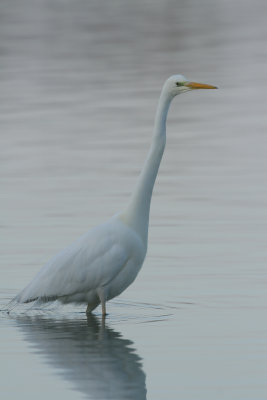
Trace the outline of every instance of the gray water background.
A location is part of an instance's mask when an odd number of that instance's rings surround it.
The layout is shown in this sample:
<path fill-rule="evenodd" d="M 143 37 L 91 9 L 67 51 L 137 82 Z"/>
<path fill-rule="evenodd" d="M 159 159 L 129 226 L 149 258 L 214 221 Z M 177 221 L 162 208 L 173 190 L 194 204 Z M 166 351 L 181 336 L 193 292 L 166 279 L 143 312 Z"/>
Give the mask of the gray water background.
<path fill-rule="evenodd" d="M 236 400 L 262 400 L 267 398 L 266 248 L 267 150 L 266 120 L 267 62 L 267 2 L 262 0 L 138 1 L 2 0 L 0 5 L 1 230 L 0 299 L 1 309 L 34 275 L 51 256 L 93 226 L 103 221 L 124 207 L 135 183 L 150 143 L 154 116 L 160 89 L 165 78 L 174 73 L 182 73 L 192 80 L 218 85 L 220 90 L 188 93 L 174 100 L 168 119 L 167 145 L 152 200 L 148 256 L 136 282 L 118 298 L 108 303 L 108 316 L 104 325 L 99 310 L 87 321 L 83 308 L 51 306 L 44 310 L 0 314 L 0 377 L 1 399 L 63 399 Z"/>

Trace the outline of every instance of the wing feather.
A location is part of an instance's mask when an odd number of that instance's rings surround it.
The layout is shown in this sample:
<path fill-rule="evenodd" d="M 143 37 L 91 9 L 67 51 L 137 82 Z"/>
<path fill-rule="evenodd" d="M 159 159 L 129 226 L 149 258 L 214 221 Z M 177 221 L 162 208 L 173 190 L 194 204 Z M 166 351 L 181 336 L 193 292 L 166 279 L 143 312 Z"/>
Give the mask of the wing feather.
<path fill-rule="evenodd" d="M 121 241 L 116 229 L 112 229 L 112 225 L 105 224 L 93 229 L 56 255 L 42 268 L 36 276 L 23 291 L 19 293 L 15 300 L 19 302 L 27 302 L 41 298 L 48 299 L 53 299 L 78 293 L 85 293 L 98 287 L 106 285 L 109 282 L 119 273 L 126 263 L 129 257 L 129 253 Z"/>

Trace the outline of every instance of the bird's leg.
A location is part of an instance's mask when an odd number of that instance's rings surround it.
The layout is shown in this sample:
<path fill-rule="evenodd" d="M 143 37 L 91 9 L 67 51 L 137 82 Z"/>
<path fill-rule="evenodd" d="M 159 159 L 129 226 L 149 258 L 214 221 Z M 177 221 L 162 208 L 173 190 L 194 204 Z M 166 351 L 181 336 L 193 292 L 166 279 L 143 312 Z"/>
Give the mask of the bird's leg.
<path fill-rule="evenodd" d="M 86 314 L 88 314 L 86 315 L 91 314 L 92 310 L 92 308 L 91 304 L 88 304 L 86 310 Z"/>
<path fill-rule="evenodd" d="M 99 288 L 97 291 L 101 304 L 102 310 L 102 317 L 105 317 L 107 315 L 106 310 L 106 297 L 104 288 Z"/>
<path fill-rule="evenodd" d="M 102 311 L 102 316 L 106 316 L 107 315 L 106 310 L 106 305 L 104 300 L 102 303 L 101 301 Z"/>
<path fill-rule="evenodd" d="M 87 306 L 86 313 L 87 315 L 91 314 L 94 309 L 99 305 L 99 301 L 98 299 L 94 302 L 90 303 L 89 302 Z"/>

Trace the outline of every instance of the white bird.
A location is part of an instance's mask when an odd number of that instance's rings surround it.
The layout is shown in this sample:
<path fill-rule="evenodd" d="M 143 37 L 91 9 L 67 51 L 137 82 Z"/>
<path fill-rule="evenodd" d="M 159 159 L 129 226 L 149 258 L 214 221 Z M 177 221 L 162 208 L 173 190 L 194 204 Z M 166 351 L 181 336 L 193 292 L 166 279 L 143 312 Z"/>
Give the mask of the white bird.
<path fill-rule="evenodd" d="M 166 121 L 169 107 L 172 100 L 176 95 L 195 89 L 216 89 L 216 86 L 191 82 L 181 75 L 174 75 L 167 79 L 162 89 L 156 115 L 152 143 L 147 158 L 127 207 L 124 211 L 114 216 L 105 223 L 90 230 L 69 246 L 57 254 L 45 265 L 28 285 L 12 300 L 11 304 L 28 303 L 37 300 L 44 302 L 57 300 L 63 303 L 87 303 L 86 313 L 91 313 L 101 302 L 102 310 L 102 315 L 106 315 L 106 302 L 122 293 L 135 279 L 146 257 L 150 206 L 153 188 L 166 143 Z"/>

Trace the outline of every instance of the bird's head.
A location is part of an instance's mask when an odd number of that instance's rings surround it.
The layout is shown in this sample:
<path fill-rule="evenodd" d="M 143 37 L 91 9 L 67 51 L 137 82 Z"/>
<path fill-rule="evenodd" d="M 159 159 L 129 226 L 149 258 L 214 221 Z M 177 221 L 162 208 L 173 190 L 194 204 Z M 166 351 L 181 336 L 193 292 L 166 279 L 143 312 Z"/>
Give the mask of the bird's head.
<path fill-rule="evenodd" d="M 164 86 L 166 87 L 167 91 L 171 93 L 174 96 L 191 90 L 202 89 L 217 89 L 217 87 L 212 85 L 199 83 L 195 82 L 189 81 L 182 75 L 174 75 L 167 79 Z"/>

